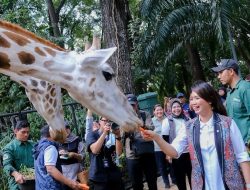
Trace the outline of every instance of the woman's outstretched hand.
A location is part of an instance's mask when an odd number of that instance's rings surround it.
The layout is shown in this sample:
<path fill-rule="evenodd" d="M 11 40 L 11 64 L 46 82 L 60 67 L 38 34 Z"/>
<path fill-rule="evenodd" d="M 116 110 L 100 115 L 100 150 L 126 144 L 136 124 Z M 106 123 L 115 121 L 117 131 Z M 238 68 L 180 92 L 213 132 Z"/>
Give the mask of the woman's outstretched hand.
<path fill-rule="evenodd" d="M 140 128 L 141 134 L 143 138 L 143 139 L 148 140 L 154 140 L 155 136 L 156 138 L 156 133 L 155 132 L 150 130 L 146 130 L 141 127 Z"/>

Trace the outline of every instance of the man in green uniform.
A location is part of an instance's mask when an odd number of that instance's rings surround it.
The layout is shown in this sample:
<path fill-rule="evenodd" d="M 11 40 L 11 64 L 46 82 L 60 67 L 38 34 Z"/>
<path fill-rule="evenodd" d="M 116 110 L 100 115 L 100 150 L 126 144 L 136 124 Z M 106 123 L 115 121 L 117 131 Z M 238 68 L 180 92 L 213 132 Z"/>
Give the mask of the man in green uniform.
<path fill-rule="evenodd" d="M 236 123 L 240 130 L 245 143 L 247 145 L 250 139 L 250 83 L 246 81 L 241 79 L 238 74 L 239 70 L 238 64 L 237 64 L 235 60 L 231 59 L 222 59 L 218 65 L 217 67 L 213 67 L 212 70 L 218 74 L 218 78 L 223 85 L 227 85 L 232 89 L 227 93 L 226 104 L 227 112 L 228 116 L 232 117 Z"/>
<path fill-rule="evenodd" d="M 24 176 L 20 173 L 19 174 L 20 168 L 21 166 L 25 166 L 28 168 L 33 168 L 34 166 L 34 161 L 32 156 L 32 152 L 33 144 L 30 140 L 28 140 L 30 130 L 29 128 L 29 124 L 28 122 L 23 120 L 24 121 L 18 121 L 14 129 L 15 137 L 12 141 L 5 146 L 3 150 L 4 154 L 3 155 L 3 164 L 5 173 L 8 175 L 8 179 L 9 189 L 12 190 L 18 190 L 19 188 L 18 184 L 21 184 L 25 182 L 25 180 Z"/>

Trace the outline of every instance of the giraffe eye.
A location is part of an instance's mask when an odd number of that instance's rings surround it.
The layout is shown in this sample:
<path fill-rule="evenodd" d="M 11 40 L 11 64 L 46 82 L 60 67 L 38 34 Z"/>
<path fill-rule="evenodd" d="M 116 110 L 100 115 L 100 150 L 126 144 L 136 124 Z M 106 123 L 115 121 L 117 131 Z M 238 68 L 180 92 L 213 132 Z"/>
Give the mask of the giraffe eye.
<path fill-rule="evenodd" d="M 105 71 L 102 71 L 103 75 L 106 80 L 107 81 L 112 80 L 113 74 L 110 73 Z"/>

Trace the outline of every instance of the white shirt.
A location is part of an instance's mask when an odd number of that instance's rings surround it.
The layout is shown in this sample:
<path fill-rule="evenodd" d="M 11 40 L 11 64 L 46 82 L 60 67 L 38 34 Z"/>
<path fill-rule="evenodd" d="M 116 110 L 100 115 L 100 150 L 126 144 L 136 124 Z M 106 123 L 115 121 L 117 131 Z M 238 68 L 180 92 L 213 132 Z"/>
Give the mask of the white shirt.
<path fill-rule="evenodd" d="M 51 145 L 50 145 L 45 149 L 44 154 L 44 164 L 45 166 L 48 165 L 56 166 L 56 164 L 58 156 L 58 152 L 55 146 Z"/>
<path fill-rule="evenodd" d="M 200 122 L 200 144 L 202 157 L 204 166 L 205 176 L 205 190 L 226 190 L 223 183 L 219 164 L 218 157 L 215 145 L 214 134 L 213 115 L 207 123 Z M 232 143 L 235 156 L 238 163 L 244 162 L 246 161 L 250 161 L 250 159 L 245 147 L 241 134 L 235 122 L 232 120 L 230 127 L 230 134 L 234 134 L 230 136 Z M 181 128 L 180 132 L 177 136 L 172 143 L 173 147 L 177 150 L 179 157 L 188 146 L 188 142 L 186 133 L 186 129 Z"/>
<path fill-rule="evenodd" d="M 185 131 L 185 120 L 180 118 L 173 118 L 173 122 L 175 123 L 175 133 L 177 138 L 178 134 L 182 131 L 179 129 L 183 128 Z M 170 130 L 170 126 L 168 118 L 165 118 L 163 121 L 162 125 L 161 134 L 162 135 L 169 135 Z M 182 153 L 184 153 L 188 152 L 188 150 L 186 147 L 186 151 L 185 149 Z"/>

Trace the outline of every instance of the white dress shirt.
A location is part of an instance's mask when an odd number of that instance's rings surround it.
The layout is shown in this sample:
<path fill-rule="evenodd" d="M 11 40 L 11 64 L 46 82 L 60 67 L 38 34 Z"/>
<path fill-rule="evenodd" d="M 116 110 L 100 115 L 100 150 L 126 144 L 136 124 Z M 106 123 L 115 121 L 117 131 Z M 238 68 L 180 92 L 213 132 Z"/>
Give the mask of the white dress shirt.
<path fill-rule="evenodd" d="M 201 151 L 203 162 L 205 174 L 205 190 L 225 190 L 221 174 L 220 169 L 217 152 L 215 145 L 214 132 L 213 115 L 208 122 L 204 123 L 200 121 L 200 143 Z M 230 136 L 232 143 L 235 156 L 238 163 L 244 162 L 246 161 L 250 161 L 249 156 L 247 152 L 240 132 L 235 122 L 232 120 L 230 127 L 230 132 Z M 181 128 L 181 130 L 176 137 L 172 143 L 173 147 L 177 150 L 179 157 L 187 147 L 188 143 L 187 137 L 185 129 Z"/>

